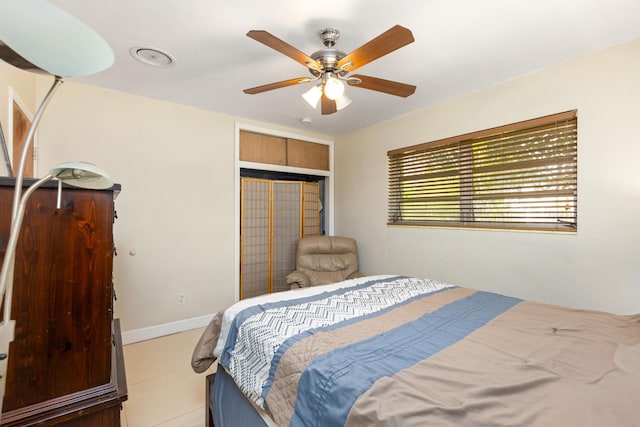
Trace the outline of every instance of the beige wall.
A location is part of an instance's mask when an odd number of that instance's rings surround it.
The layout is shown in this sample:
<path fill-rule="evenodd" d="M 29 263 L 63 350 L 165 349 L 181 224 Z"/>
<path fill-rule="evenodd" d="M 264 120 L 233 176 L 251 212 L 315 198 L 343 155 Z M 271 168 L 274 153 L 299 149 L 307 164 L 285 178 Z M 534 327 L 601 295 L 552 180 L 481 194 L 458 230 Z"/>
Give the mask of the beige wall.
<path fill-rule="evenodd" d="M 233 247 L 233 194 L 234 122 L 233 118 L 144 98 L 67 82 L 59 89 L 40 127 L 40 167 L 42 171 L 59 162 L 67 160 L 85 160 L 102 166 L 123 188 L 116 200 L 118 218 L 113 229 L 118 256 L 114 260 L 114 280 L 117 292 L 116 315 L 120 317 L 124 331 L 146 327 L 211 313 L 233 301 L 233 253 L 229 248 Z M 186 292 L 186 304 L 177 304 L 178 292 Z M 42 78 L 40 83 L 49 84 Z"/>
<path fill-rule="evenodd" d="M 234 170 L 235 125 L 238 118 L 89 86 L 67 81 L 60 87 L 43 117 L 39 131 L 40 153 L 39 165 L 40 175 L 59 162 L 73 160 L 89 161 L 103 167 L 123 188 L 116 200 L 118 218 L 113 229 L 118 254 L 114 263 L 114 280 L 118 298 L 115 306 L 116 316 L 121 318 L 125 341 L 128 333 L 191 319 L 209 320 L 211 314 L 234 302 Z M 53 81 L 50 77 L 30 78 L 32 98 L 42 98 Z M 242 119 L 245 124 L 282 131 L 284 129 Z M 162 328 L 143 333 L 143 337 L 173 330 Z M 186 293 L 186 304 L 177 304 L 178 292 Z M 18 71 L 7 75 L 7 80 L 29 74 Z"/>
<path fill-rule="evenodd" d="M 353 236 L 358 240 L 362 260 L 361 270 L 367 273 L 393 273 L 431 277 L 467 287 L 490 290 L 541 301 L 621 312 L 640 312 L 640 166 L 640 38 L 621 46 L 593 54 L 474 93 L 356 132 L 336 138 L 336 233 Z M 578 233 L 574 235 L 472 230 L 403 228 L 386 226 L 386 154 L 388 150 L 563 111 L 578 109 L 579 131 Z"/>

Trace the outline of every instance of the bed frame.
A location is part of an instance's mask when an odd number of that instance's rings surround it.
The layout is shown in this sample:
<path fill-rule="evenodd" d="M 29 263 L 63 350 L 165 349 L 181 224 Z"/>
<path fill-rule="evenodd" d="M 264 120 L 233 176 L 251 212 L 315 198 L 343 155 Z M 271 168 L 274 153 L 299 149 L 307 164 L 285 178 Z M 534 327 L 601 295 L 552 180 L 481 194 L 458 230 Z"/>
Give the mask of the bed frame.
<path fill-rule="evenodd" d="M 211 392 L 212 388 L 215 378 L 215 372 L 206 376 L 206 384 L 205 407 L 205 412 L 206 410 L 205 419 L 206 420 L 205 425 L 207 427 L 214 427 L 213 417 L 211 409 Z"/>
<path fill-rule="evenodd" d="M 207 375 L 205 380 L 206 384 L 205 388 L 206 392 L 205 403 L 206 412 L 205 417 L 205 427 L 214 427 L 214 412 L 219 422 L 223 425 L 232 427 L 238 424 L 245 426 L 266 427 L 268 425 L 255 408 L 237 387 L 232 378 L 225 374 L 224 369 L 220 375 L 214 373 Z M 215 393 L 217 397 L 223 397 L 222 402 L 219 398 L 213 399 Z M 229 413 L 227 417 L 222 416 L 228 409 Z M 216 385 L 216 381 L 221 383 Z M 240 415 L 240 419 L 238 421 L 238 415 Z"/>

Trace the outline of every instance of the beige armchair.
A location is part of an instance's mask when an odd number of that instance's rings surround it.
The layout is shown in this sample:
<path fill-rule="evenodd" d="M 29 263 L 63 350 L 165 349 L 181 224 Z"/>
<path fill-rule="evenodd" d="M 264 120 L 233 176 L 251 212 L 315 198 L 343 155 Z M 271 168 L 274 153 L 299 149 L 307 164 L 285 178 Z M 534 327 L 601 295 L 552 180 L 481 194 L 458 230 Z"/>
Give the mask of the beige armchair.
<path fill-rule="evenodd" d="M 350 238 L 333 236 L 312 236 L 300 239 L 297 246 L 296 257 L 296 270 L 287 276 L 287 284 L 293 289 L 336 282 L 364 276 L 358 269 L 358 259 L 357 246 L 355 240 Z"/>

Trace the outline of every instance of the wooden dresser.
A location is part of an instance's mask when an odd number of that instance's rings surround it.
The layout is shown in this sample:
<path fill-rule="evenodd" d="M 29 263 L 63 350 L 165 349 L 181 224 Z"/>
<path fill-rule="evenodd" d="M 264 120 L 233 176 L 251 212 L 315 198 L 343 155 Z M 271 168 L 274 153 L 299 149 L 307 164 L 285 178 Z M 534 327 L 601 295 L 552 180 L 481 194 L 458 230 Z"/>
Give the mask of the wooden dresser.
<path fill-rule="evenodd" d="M 122 402 L 128 398 L 118 319 L 113 319 L 113 301 L 114 295 L 112 271 L 114 254 L 113 225 L 115 217 L 114 199 L 121 187 L 117 185 L 108 190 L 87 190 L 64 187 L 61 208 L 56 208 L 57 184 L 49 183 L 36 191 L 29 199 L 16 252 L 16 263 L 11 316 L 16 322 L 14 339 L 10 347 L 6 387 L 0 426 L 60 425 L 67 426 L 119 426 Z M 0 177 L 0 259 L 4 256 L 8 239 L 14 179 Z M 25 180 L 25 188 L 34 181 Z"/>

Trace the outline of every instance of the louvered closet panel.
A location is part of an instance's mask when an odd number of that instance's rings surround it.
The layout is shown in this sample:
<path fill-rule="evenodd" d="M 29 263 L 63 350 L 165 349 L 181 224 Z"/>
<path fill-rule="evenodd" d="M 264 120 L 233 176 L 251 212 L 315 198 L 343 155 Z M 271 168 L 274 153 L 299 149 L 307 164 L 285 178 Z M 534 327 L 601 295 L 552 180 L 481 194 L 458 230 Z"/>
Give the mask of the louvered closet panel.
<path fill-rule="evenodd" d="M 301 183 L 293 181 L 273 181 L 272 215 L 271 276 L 271 291 L 276 292 L 290 289 L 286 283 L 286 276 L 295 269 L 295 258 L 296 244 L 300 237 L 301 225 Z"/>
<path fill-rule="evenodd" d="M 315 183 L 292 181 L 273 181 L 250 178 L 241 178 L 242 196 L 240 296 L 241 299 L 272 292 L 288 290 L 285 277 L 295 269 L 295 254 L 298 240 L 307 235 L 320 235 L 320 210 L 319 185 Z"/>
<path fill-rule="evenodd" d="M 320 214 L 321 210 L 320 195 L 320 187 L 318 183 L 314 183 L 304 182 L 303 184 L 303 236 L 311 236 L 320 235 L 321 229 L 321 221 Z"/>
<path fill-rule="evenodd" d="M 242 178 L 241 183 L 242 199 L 241 228 L 241 273 L 240 294 L 242 299 L 263 294 L 269 292 L 269 284 L 270 266 L 269 262 L 270 212 L 270 195 L 271 181 L 247 178 Z"/>

